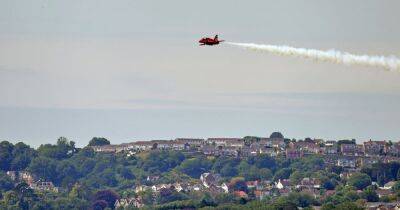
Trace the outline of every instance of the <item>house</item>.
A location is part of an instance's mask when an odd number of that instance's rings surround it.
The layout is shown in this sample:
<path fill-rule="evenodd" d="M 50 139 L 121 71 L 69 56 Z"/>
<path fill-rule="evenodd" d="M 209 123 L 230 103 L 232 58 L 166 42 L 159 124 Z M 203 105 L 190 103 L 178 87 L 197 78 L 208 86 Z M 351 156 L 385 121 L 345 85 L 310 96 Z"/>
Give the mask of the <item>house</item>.
<path fill-rule="evenodd" d="M 376 193 L 378 194 L 379 198 L 383 197 L 384 196 L 389 196 L 393 194 L 393 192 L 391 190 L 387 189 L 376 189 Z"/>
<path fill-rule="evenodd" d="M 338 146 L 336 141 L 326 141 L 324 147 L 325 148 L 324 152 L 325 154 L 334 155 L 338 153 Z"/>
<path fill-rule="evenodd" d="M 199 147 L 205 143 L 204 139 L 198 138 L 177 138 L 176 137 L 175 142 L 180 142 L 190 145 L 188 146 L 192 146 Z"/>
<path fill-rule="evenodd" d="M 272 195 L 270 194 L 272 193 L 268 190 L 255 190 L 254 192 L 256 199 L 261 200 L 262 200 L 268 196 Z"/>
<path fill-rule="evenodd" d="M 224 183 L 220 186 L 219 186 L 224 192 L 225 193 L 229 193 L 229 188 L 227 184 L 225 183 Z"/>
<path fill-rule="evenodd" d="M 117 146 L 115 145 L 105 145 L 101 146 L 91 146 L 95 152 L 110 153 L 115 153 L 116 151 Z"/>
<path fill-rule="evenodd" d="M 155 146 L 154 143 L 155 142 L 147 141 L 136 141 L 138 142 L 134 142 L 134 148 L 141 151 L 146 151 L 150 150 Z"/>
<path fill-rule="evenodd" d="M 303 152 L 303 154 L 320 154 L 321 152 L 321 147 L 317 144 L 313 142 L 299 141 L 300 142 L 291 143 L 291 147 L 295 148 Z"/>
<path fill-rule="evenodd" d="M 284 188 L 282 189 L 278 189 L 279 195 L 282 196 L 288 196 L 291 191 L 289 188 Z"/>
<path fill-rule="evenodd" d="M 119 208 L 125 208 L 123 209 L 130 207 L 140 208 L 144 206 L 140 197 L 134 198 L 134 197 L 132 198 L 124 198 L 116 200 L 114 206 L 116 209 Z"/>
<path fill-rule="evenodd" d="M 157 184 L 159 185 L 154 185 L 150 187 L 153 192 L 158 192 L 163 189 L 171 189 L 176 190 L 174 185 L 172 184 Z"/>
<path fill-rule="evenodd" d="M 275 186 L 277 189 L 281 189 L 288 188 L 291 186 L 290 181 L 289 179 L 279 179 L 277 183 L 275 183 Z"/>
<path fill-rule="evenodd" d="M 145 191 L 149 189 L 150 189 L 150 187 L 145 185 L 138 185 L 140 186 L 136 186 L 135 191 L 135 193 L 137 193 Z"/>
<path fill-rule="evenodd" d="M 54 186 L 55 185 L 51 182 L 39 181 L 32 183 L 28 186 L 32 189 L 40 191 L 47 191 L 58 192 L 58 188 Z"/>
<path fill-rule="evenodd" d="M 336 146 L 337 146 L 337 142 L 332 140 L 329 140 L 325 142 L 325 147 Z"/>
<path fill-rule="evenodd" d="M 248 198 L 248 196 L 246 192 L 242 191 L 234 191 L 234 195 L 237 197 L 244 198 Z"/>
<path fill-rule="evenodd" d="M 271 147 L 282 149 L 284 149 L 286 146 L 286 142 L 285 144 L 284 138 L 267 138 L 266 142 L 266 146 Z"/>
<path fill-rule="evenodd" d="M 287 148 L 286 151 L 286 158 L 291 159 L 295 159 L 303 157 L 303 152 L 295 148 Z"/>
<path fill-rule="evenodd" d="M 202 191 L 204 188 L 204 186 L 200 184 L 196 184 L 192 185 L 189 185 L 187 189 L 187 191 Z"/>
<path fill-rule="evenodd" d="M 364 152 L 366 156 L 378 156 L 385 153 L 386 145 L 387 147 L 387 142 L 385 141 L 374 141 L 370 140 L 363 143 L 364 148 Z"/>
<path fill-rule="evenodd" d="M 18 177 L 18 179 L 23 181 L 27 183 L 29 185 L 33 184 L 35 180 L 34 176 L 30 173 L 26 171 L 20 171 L 18 174 L 19 179 Z"/>
<path fill-rule="evenodd" d="M 244 146 L 244 140 L 241 138 L 208 138 L 207 141 L 208 144 L 210 144 L 218 146 L 228 146 L 239 147 L 239 148 Z"/>
<path fill-rule="evenodd" d="M 324 150 L 325 154 L 327 154 L 334 155 L 338 153 L 338 149 L 337 145 L 325 145 L 325 152 Z"/>
<path fill-rule="evenodd" d="M 10 178 L 11 179 L 14 181 L 16 181 L 16 180 L 18 177 L 18 172 L 16 171 L 7 171 L 6 173 Z"/>
<path fill-rule="evenodd" d="M 191 146 L 187 143 L 183 141 L 173 141 L 172 144 L 172 149 L 175 150 L 188 150 L 190 147 Z"/>
<path fill-rule="evenodd" d="M 378 158 L 370 157 L 363 157 L 365 158 L 361 158 L 360 161 L 360 165 L 363 166 L 371 166 L 371 165 L 379 162 L 379 159 Z"/>
<path fill-rule="evenodd" d="M 173 142 L 168 140 L 152 140 L 154 147 L 155 148 L 161 150 L 168 150 L 173 148 Z"/>
<path fill-rule="evenodd" d="M 381 157 L 382 162 L 385 163 L 396 162 L 400 162 L 400 157 L 388 156 L 384 156 L 386 157 Z"/>
<path fill-rule="evenodd" d="M 152 181 L 151 182 L 157 181 L 160 177 L 161 176 L 149 176 L 145 179 L 148 181 Z"/>
<path fill-rule="evenodd" d="M 302 188 L 319 189 L 320 188 L 320 184 L 321 184 L 320 180 L 314 178 L 310 178 L 306 177 L 305 179 L 304 177 L 296 187 L 297 188 L 299 189 Z"/>
<path fill-rule="evenodd" d="M 341 153 L 344 155 L 354 155 L 356 148 L 356 144 L 341 144 L 340 149 Z"/>
<path fill-rule="evenodd" d="M 386 148 L 386 153 L 391 156 L 398 157 L 400 156 L 400 145 L 398 142 L 390 146 L 387 146 Z"/>
<path fill-rule="evenodd" d="M 180 183 L 175 183 L 170 187 L 172 187 L 176 190 L 175 191 L 179 192 L 184 191 L 186 190 L 186 186 Z"/>
<path fill-rule="evenodd" d="M 208 145 L 204 145 L 201 149 L 201 150 L 204 155 L 208 155 L 212 156 L 213 155 L 218 155 L 219 153 L 218 148 L 214 147 L 216 146 Z"/>
<path fill-rule="evenodd" d="M 358 156 L 362 157 L 365 156 L 364 147 L 362 144 L 357 144 L 354 152 L 354 156 Z"/>
<path fill-rule="evenodd" d="M 207 173 L 202 173 L 200 177 L 200 181 L 201 181 L 204 187 L 208 188 L 212 185 L 216 185 L 220 178 L 220 176 L 215 174 Z"/>
<path fill-rule="evenodd" d="M 262 154 L 266 154 L 271 157 L 276 157 L 278 154 L 278 150 L 277 152 L 276 148 L 270 147 L 260 147 L 259 149 L 259 153 Z"/>
<path fill-rule="evenodd" d="M 394 181 L 390 181 L 385 184 L 384 185 L 381 189 L 384 189 L 389 190 L 393 188 L 393 186 L 397 183 Z"/>
<path fill-rule="evenodd" d="M 246 147 L 241 148 L 240 152 L 241 156 L 245 157 L 254 156 L 258 155 L 260 152 L 260 148 L 262 147 L 261 145 L 257 143 L 254 143 L 249 146 L 244 146 Z"/>
<path fill-rule="evenodd" d="M 120 153 L 118 152 L 129 151 L 135 150 L 135 143 L 133 142 L 129 143 L 123 143 L 115 146 L 115 152 Z"/>
<path fill-rule="evenodd" d="M 259 181 L 255 180 L 257 181 L 248 181 L 246 182 L 247 188 L 252 189 L 252 188 L 256 188 L 259 184 Z"/>
<path fill-rule="evenodd" d="M 239 153 L 238 152 L 238 151 L 237 147 L 233 146 L 219 146 L 218 148 L 219 152 L 219 155 L 226 156 L 228 156 L 237 157 Z"/>
<path fill-rule="evenodd" d="M 355 158 L 347 157 L 341 157 L 339 158 L 338 158 L 337 162 L 337 166 L 340 166 L 346 168 L 355 168 L 356 166 L 356 162 Z"/>

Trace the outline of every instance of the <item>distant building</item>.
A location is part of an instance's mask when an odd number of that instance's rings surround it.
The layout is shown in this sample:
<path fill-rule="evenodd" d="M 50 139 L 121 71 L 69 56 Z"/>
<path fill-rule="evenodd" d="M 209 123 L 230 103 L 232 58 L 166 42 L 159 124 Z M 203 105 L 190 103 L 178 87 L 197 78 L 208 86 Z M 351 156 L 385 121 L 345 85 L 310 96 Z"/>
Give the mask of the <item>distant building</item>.
<path fill-rule="evenodd" d="M 16 171 L 7 171 L 6 174 L 14 181 L 16 181 L 18 177 L 18 172 Z"/>
<path fill-rule="evenodd" d="M 352 155 L 350 156 L 354 155 L 356 148 L 357 147 L 356 144 L 341 144 L 341 145 L 340 149 L 342 154 L 345 155 L 350 155 L 348 156 Z"/>
<path fill-rule="evenodd" d="M 340 166 L 346 168 L 355 168 L 356 166 L 356 162 L 355 158 L 346 157 L 342 157 L 337 160 L 337 166 Z"/>
<path fill-rule="evenodd" d="M 364 148 L 364 152 L 366 156 L 378 156 L 385 153 L 385 150 L 387 143 L 386 141 L 374 141 L 370 140 L 368 141 L 363 143 Z"/>
<path fill-rule="evenodd" d="M 156 146 L 154 142 L 148 141 L 137 141 L 135 142 L 134 143 L 134 148 L 138 150 L 145 151 L 150 150 Z"/>
<path fill-rule="evenodd" d="M 177 138 L 176 137 L 175 142 L 179 142 L 190 145 L 190 146 L 194 146 L 199 147 L 205 143 L 205 140 L 200 138 Z"/>
<path fill-rule="evenodd" d="M 130 207 L 140 208 L 144 206 L 140 197 L 136 197 L 138 198 L 124 198 L 116 200 L 116 201 L 114 205 L 115 208 L 125 208 L 123 209 Z"/>
<path fill-rule="evenodd" d="M 295 159 L 303 157 L 303 152 L 298 149 L 294 148 L 287 148 L 286 151 L 286 158 L 291 159 Z"/>
<path fill-rule="evenodd" d="M 304 155 L 311 154 L 318 154 L 322 153 L 321 147 L 317 144 L 313 142 L 300 141 L 291 144 L 292 147 L 297 149 L 303 152 Z"/>
<path fill-rule="evenodd" d="M 279 179 L 277 183 L 275 183 L 275 187 L 278 189 L 283 189 L 288 188 L 292 185 L 291 184 L 289 179 Z"/>
<path fill-rule="evenodd" d="M 399 142 L 398 142 L 390 146 L 387 146 L 386 149 L 386 153 L 391 156 L 398 157 L 400 157 L 400 146 Z"/>
<path fill-rule="evenodd" d="M 338 153 L 338 146 L 336 141 L 327 141 L 325 144 L 325 154 L 328 154 L 333 155 Z"/>
<path fill-rule="evenodd" d="M 202 175 L 201 173 L 200 180 L 204 186 L 204 187 L 208 188 L 212 185 L 217 185 L 218 180 L 219 182 L 220 177 L 219 175 L 208 173 L 203 173 Z"/>
<path fill-rule="evenodd" d="M 58 192 L 58 188 L 54 186 L 54 184 L 52 182 L 38 181 L 30 184 L 29 183 L 30 188 L 35 190 L 42 191 L 47 191 Z"/>
<path fill-rule="evenodd" d="M 212 144 L 218 146 L 228 146 L 239 147 L 239 148 L 244 146 L 244 140 L 241 138 L 208 138 L 207 141 L 208 144 Z"/>
<path fill-rule="evenodd" d="M 105 145 L 101 146 L 91 146 L 95 152 L 110 153 L 115 153 L 117 148 L 117 146 L 115 145 Z"/>
<path fill-rule="evenodd" d="M 34 176 L 29 172 L 25 171 L 20 171 L 19 173 L 18 171 L 19 180 L 21 180 L 25 182 L 29 185 L 33 184 L 35 180 Z"/>

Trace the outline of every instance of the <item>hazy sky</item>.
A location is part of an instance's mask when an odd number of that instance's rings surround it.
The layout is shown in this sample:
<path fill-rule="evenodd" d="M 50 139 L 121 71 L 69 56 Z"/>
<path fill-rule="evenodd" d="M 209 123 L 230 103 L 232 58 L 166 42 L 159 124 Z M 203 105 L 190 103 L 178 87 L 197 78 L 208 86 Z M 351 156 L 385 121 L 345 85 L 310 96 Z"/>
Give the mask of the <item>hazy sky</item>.
<path fill-rule="evenodd" d="M 282 131 L 287 137 L 302 138 L 309 136 L 329 139 L 356 138 L 361 141 L 370 138 L 400 140 L 400 73 L 387 72 L 373 68 L 337 65 L 251 52 L 229 46 L 199 47 L 197 41 L 201 36 L 219 34 L 222 39 L 238 42 L 251 42 L 263 44 L 284 44 L 300 47 L 324 49 L 334 49 L 363 54 L 378 54 L 400 56 L 399 0 L 322 0 L 240 1 L 224 0 L 204 1 L 66 0 L 0 0 L 0 140 L 23 141 L 35 146 L 45 143 L 54 143 L 59 136 L 64 136 L 77 142 L 79 146 L 85 145 L 94 136 L 105 136 L 115 143 L 125 142 L 140 139 L 166 139 L 178 137 L 244 136 L 249 135 L 265 136 L 276 130 Z"/>

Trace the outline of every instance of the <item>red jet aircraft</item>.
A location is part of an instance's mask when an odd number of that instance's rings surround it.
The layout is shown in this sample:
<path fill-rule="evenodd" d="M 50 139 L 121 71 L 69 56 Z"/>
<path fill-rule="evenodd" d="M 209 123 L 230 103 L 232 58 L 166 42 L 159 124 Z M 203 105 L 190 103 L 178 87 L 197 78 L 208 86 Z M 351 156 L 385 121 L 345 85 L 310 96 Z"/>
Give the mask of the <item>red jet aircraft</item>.
<path fill-rule="evenodd" d="M 214 35 L 216 36 L 213 38 L 206 38 L 208 37 L 202 38 L 203 39 L 199 40 L 200 46 L 207 45 L 218 45 L 219 43 L 225 41 L 223 40 L 218 40 L 218 35 Z"/>

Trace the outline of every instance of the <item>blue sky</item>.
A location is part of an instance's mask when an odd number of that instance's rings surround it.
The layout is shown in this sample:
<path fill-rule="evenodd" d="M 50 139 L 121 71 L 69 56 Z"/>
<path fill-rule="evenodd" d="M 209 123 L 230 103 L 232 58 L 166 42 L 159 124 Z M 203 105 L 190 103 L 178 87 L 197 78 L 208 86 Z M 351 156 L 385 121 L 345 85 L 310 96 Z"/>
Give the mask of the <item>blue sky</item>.
<path fill-rule="evenodd" d="M 81 145 L 86 145 L 92 136 L 104 136 L 117 143 L 141 139 L 170 138 L 189 136 L 199 137 L 256 135 L 265 136 L 277 129 L 292 138 L 316 137 L 330 139 L 356 138 L 362 141 L 370 138 L 400 140 L 400 132 L 397 128 L 400 115 L 398 108 L 400 104 L 400 74 L 385 72 L 379 69 L 338 65 L 250 52 L 222 45 L 217 47 L 198 47 L 196 41 L 204 35 L 220 34 L 221 38 L 231 41 L 242 41 L 266 44 L 284 44 L 300 47 L 341 50 L 356 53 L 393 55 L 400 57 L 400 30 L 398 26 L 400 2 L 393 0 L 383 2 L 375 0 L 331 1 L 230 1 L 140 1 L 62 0 L 58 1 L 42 0 L 0 0 L 0 139 L 16 142 L 21 141 L 37 146 L 43 143 L 55 142 L 58 136 L 65 136 Z"/>

